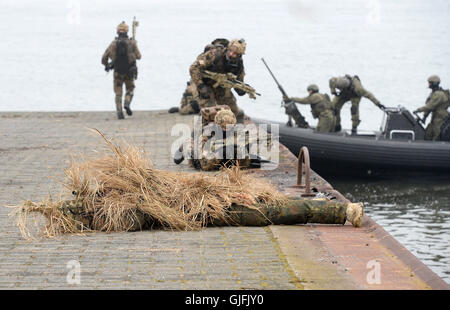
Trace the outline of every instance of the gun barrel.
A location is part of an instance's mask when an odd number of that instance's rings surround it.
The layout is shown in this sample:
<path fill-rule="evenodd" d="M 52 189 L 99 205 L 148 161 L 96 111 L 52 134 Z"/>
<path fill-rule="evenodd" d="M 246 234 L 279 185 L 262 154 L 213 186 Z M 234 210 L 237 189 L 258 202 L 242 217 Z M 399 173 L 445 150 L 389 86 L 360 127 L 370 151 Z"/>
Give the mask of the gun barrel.
<path fill-rule="evenodd" d="M 283 96 L 287 96 L 287 95 L 283 88 L 278 81 L 274 75 L 264 59 L 265 58 L 261 58 L 262 61 L 268 70 L 270 74 L 274 80 Z"/>

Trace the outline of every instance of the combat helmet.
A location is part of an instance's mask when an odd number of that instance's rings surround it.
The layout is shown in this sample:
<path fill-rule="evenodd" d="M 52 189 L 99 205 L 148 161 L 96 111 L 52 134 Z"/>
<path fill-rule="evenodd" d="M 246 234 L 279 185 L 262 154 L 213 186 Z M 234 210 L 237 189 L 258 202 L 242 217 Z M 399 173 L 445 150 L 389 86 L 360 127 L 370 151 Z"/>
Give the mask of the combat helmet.
<path fill-rule="evenodd" d="M 216 115 L 214 120 L 215 124 L 219 125 L 222 129 L 222 130 L 226 130 L 227 125 L 235 125 L 236 123 L 236 118 L 234 114 L 231 110 L 223 109 L 225 110 L 220 110 Z"/>
<path fill-rule="evenodd" d="M 122 32 L 128 32 L 129 28 L 127 24 L 123 21 L 117 26 L 117 33 Z"/>
<path fill-rule="evenodd" d="M 433 75 L 429 77 L 428 80 L 429 83 L 438 84 L 440 83 L 440 79 L 439 76 L 435 75 Z"/>
<path fill-rule="evenodd" d="M 307 89 L 308 92 L 311 91 L 314 93 L 318 92 L 319 91 L 319 87 L 315 84 L 312 84 L 308 86 Z"/>
<path fill-rule="evenodd" d="M 246 47 L 246 43 L 244 39 L 233 39 L 228 45 L 228 50 L 229 50 L 238 54 L 241 55 L 245 54 Z"/>

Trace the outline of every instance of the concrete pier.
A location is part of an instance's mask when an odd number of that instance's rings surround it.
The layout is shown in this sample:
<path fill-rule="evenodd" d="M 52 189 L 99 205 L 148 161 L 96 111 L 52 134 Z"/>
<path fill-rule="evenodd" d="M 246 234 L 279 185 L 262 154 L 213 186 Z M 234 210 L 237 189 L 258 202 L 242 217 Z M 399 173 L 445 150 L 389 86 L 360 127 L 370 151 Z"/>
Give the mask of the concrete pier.
<path fill-rule="evenodd" d="M 288 226 L 208 228 L 195 232 L 152 231 L 121 233 L 98 233 L 86 236 L 67 236 L 30 242 L 23 239 L 12 217 L 7 216 L 11 210 L 3 206 L 19 205 L 26 199 L 36 201 L 61 194 L 63 171 L 74 154 L 93 155 L 104 146 L 102 140 L 87 128 L 96 128 L 117 142 L 124 140 L 142 147 L 147 151 L 156 167 L 160 169 L 195 171 L 187 165 L 176 166 L 169 155 L 172 143 L 178 136 L 171 137 L 171 129 L 177 123 L 192 124 L 192 116 L 183 116 L 162 111 L 136 111 L 132 117 L 121 121 L 117 120 L 114 112 L 20 113 L 0 113 L 0 289 L 128 289 L 406 289 L 449 289 L 448 285 L 366 215 L 362 229 L 349 225 L 300 225 Z M 274 171 L 253 170 L 252 174 L 265 178 L 286 193 L 298 195 L 300 190 L 292 187 L 296 182 L 297 159 L 281 145 L 280 166 Z M 312 185 L 326 196 L 338 200 L 346 200 L 317 174 L 311 173 Z M 80 284 L 73 283 L 66 278 L 77 262 L 80 268 Z"/>

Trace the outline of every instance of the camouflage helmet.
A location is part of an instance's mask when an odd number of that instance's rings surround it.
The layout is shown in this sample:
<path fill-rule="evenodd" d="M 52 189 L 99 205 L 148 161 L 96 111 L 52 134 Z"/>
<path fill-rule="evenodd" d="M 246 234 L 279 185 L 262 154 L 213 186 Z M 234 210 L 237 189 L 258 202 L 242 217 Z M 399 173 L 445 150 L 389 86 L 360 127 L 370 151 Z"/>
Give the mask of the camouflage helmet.
<path fill-rule="evenodd" d="M 228 44 L 228 50 L 229 50 L 238 54 L 241 55 L 245 54 L 246 47 L 246 43 L 244 39 L 238 39 L 240 40 L 234 39 Z"/>
<path fill-rule="evenodd" d="M 128 32 L 129 28 L 127 24 L 123 21 L 117 26 L 117 33 L 122 32 Z"/>
<path fill-rule="evenodd" d="M 226 127 L 228 124 L 235 125 L 237 121 L 236 122 L 236 118 L 234 114 L 231 110 L 223 109 L 225 110 L 221 110 L 218 112 L 217 113 L 215 117 L 214 122 L 218 125 L 224 130 L 226 130 Z"/>
<path fill-rule="evenodd" d="M 435 75 L 433 75 L 429 77 L 428 80 L 429 83 L 438 84 L 440 83 L 440 79 L 439 76 Z"/>
<path fill-rule="evenodd" d="M 311 91 L 314 93 L 319 91 L 319 87 L 315 84 L 312 84 L 308 86 L 307 89 L 308 92 Z"/>
<path fill-rule="evenodd" d="M 336 88 L 343 89 L 348 88 L 350 85 L 350 80 L 348 78 L 344 77 L 340 77 L 335 80 L 335 84 Z"/>

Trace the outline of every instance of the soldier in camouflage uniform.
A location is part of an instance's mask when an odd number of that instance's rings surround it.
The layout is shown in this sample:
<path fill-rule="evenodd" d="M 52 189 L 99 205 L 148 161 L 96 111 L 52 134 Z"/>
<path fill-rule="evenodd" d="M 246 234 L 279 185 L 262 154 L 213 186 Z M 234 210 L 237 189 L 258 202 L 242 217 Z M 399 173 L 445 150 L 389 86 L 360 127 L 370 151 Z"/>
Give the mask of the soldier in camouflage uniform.
<path fill-rule="evenodd" d="M 188 81 L 186 88 L 182 96 L 181 102 L 179 107 L 173 107 L 168 110 L 169 113 L 176 113 L 178 112 L 183 115 L 192 114 L 199 114 L 201 107 L 199 106 L 197 89 L 196 88 L 191 81 Z M 218 44 L 222 47 L 223 42 L 228 44 L 228 40 L 224 39 L 215 39 L 214 41 L 204 47 L 203 53 L 205 53 L 216 46 Z"/>
<path fill-rule="evenodd" d="M 333 132 L 335 127 L 335 120 L 333 108 L 332 108 L 329 96 L 326 94 L 320 94 L 318 86 L 314 84 L 307 86 L 307 89 L 309 96 L 303 98 L 291 97 L 285 97 L 283 98 L 285 102 L 289 102 L 285 105 L 286 109 L 286 113 L 293 116 L 300 114 L 295 112 L 297 108 L 293 102 L 304 104 L 308 104 L 311 106 L 311 110 L 313 117 L 319 119 L 318 124 L 315 130 L 318 132 Z"/>
<path fill-rule="evenodd" d="M 236 126 L 236 118 L 234 114 L 227 105 L 221 105 L 223 106 L 207 107 L 201 109 L 202 120 L 201 131 L 197 133 L 197 137 L 193 132 L 191 139 L 183 144 L 174 156 L 174 162 L 179 165 L 185 158 L 189 158 L 189 164 L 195 168 L 207 171 L 217 170 L 222 166 L 226 166 L 239 164 L 240 168 L 248 168 L 252 163 L 249 153 L 251 143 L 248 132 L 244 131 L 238 131 Z M 233 154 L 229 153 L 231 150 Z"/>
<path fill-rule="evenodd" d="M 198 98 L 199 108 L 218 105 L 228 105 L 239 120 L 243 119 L 243 112 L 238 107 L 235 98 L 230 89 L 223 88 L 219 86 L 214 88 L 215 81 L 208 79 L 202 77 L 202 70 L 206 70 L 223 74 L 230 73 L 236 75 L 239 81 L 243 81 L 245 74 L 242 56 L 245 52 L 246 44 L 243 39 L 237 40 L 232 40 L 229 44 L 227 40 L 221 39 L 222 41 L 217 44 L 213 44 L 206 52 L 199 55 L 194 63 L 190 67 L 191 81 L 197 90 Z M 236 93 L 240 96 L 245 95 L 245 91 L 235 89 Z"/>
<path fill-rule="evenodd" d="M 174 107 L 170 108 L 168 112 L 170 113 L 174 113 L 178 112 L 183 115 L 192 114 L 198 114 L 200 111 L 200 107 L 196 98 L 198 97 L 197 91 L 193 84 L 189 81 L 183 94 L 182 97 L 179 107 Z"/>
<path fill-rule="evenodd" d="M 123 86 L 125 83 L 126 91 L 124 105 L 127 114 L 131 116 L 132 112 L 130 106 L 134 93 L 135 86 L 134 81 L 137 77 L 137 73 L 136 60 L 141 59 L 141 54 L 138 48 L 136 40 L 128 38 L 128 25 L 124 21 L 116 27 L 118 36 L 108 47 L 102 57 L 102 63 L 107 71 L 111 70 L 111 65 L 107 63 L 110 58 L 114 69 L 114 82 L 115 101 L 118 119 L 124 119 L 122 104 Z"/>
<path fill-rule="evenodd" d="M 358 76 L 351 77 L 349 74 L 343 77 L 334 77 L 329 80 L 329 84 L 331 92 L 335 96 L 332 101 L 332 105 L 335 111 L 336 118 L 335 131 L 341 131 L 341 125 L 340 112 L 343 106 L 347 101 L 351 101 L 352 107 L 351 106 L 352 124 L 352 134 L 356 134 L 357 127 L 360 123 L 359 112 L 359 104 L 362 97 L 364 97 L 370 100 L 378 107 L 384 110 L 385 106 L 381 104 L 377 98 L 370 92 L 364 89 Z M 341 92 L 337 93 L 336 88 Z"/>
<path fill-rule="evenodd" d="M 441 127 L 445 120 L 450 116 L 447 110 L 450 105 L 450 95 L 448 90 L 444 90 L 439 86 L 440 82 L 440 78 L 436 75 L 434 75 L 428 78 L 429 87 L 432 91 L 426 100 L 426 104 L 422 107 L 413 112 L 415 113 L 424 112 L 424 119 L 426 119 L 431 112 L 432 114 L 432 118 L 426 129 L 425 138 L 427 140 L 440 140 Z"/>

